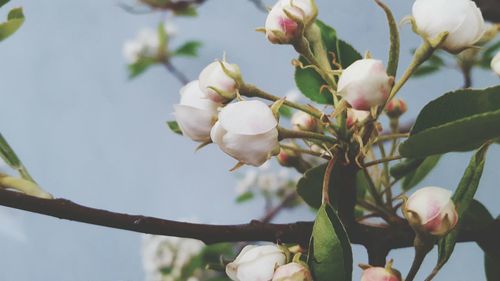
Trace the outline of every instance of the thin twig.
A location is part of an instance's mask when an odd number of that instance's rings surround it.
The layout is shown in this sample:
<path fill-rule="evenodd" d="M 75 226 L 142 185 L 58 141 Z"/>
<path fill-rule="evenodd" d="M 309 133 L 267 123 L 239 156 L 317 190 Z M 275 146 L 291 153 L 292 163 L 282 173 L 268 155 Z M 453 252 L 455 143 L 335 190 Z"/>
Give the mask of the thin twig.
<path fill-rule="evenodd" d="M 185 85 L 190 81 L 184 73 L 179 70 L 169 61 L 167 61 L 163 62 L 163 64 L 168 71 L 182 84 Z"/>
<path fill-rule="evenodd" d="M 402 159 L 402 156 L 396 155 L 398 156 L 393 156 L 380 159 L 368 162 L 365 162 L 363 165 L 364 168 L 369 167 L 375 165 L 392 161 Z"/>

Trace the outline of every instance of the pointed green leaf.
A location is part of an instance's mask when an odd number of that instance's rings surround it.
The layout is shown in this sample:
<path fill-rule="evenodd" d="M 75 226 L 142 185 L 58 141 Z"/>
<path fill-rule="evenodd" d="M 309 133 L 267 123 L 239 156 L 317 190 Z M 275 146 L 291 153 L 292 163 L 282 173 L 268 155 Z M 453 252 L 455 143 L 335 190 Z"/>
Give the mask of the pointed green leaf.
<path fill-rule="evenodd" d="M 157 30 L 158 42 L 159 40 L 158 50 L 161 52 L 166 52 L 169 38 L 165 28 L 165 24 L 162 22 L 161 21 L 158 25 Z"/>
<path fill-rule="evenodd" d="M 435 156 L 430 156 L 425 159 L 418 168 L 406 176 L 403 181 L 402 186 L 403 191 L 407 191 L 419 184 L 435 167 L 438 163 L 441 156 L 442 155 L 433 155 Z"/>
<path fill-rule="evenodd" d="M 323 204 L 318 211 L 316 219 L 313 228 L 309 256 L 308 261 L 314 276 L 314 280 L 319 281 L 351 281 L 352 277 L 352 266 L 353 260 L 350 242 L 346 231 L 335 211 L 329 205 Z"/>
<path fill-rule="evenodd" d="M 322 201 L 322 191 L 323 181 L 327 164 L 323 164 L 312 168 L 305 172 L 302 178 L 297 182 L 297 192 L 308 205 L 316 209 L 320 208 Z M 329 192 L 333 207 L 336 208 L 337 204 L 336 187 L 350 185 L 354 183 L 345 183 L 351 175 L 346 175 L 347 171 L 341 167 L 340 163 L 339 165 L 335 165 L 330 178 L 330 183 Z M 358 187 L 358 193 L 363 193 L 363 186 L 366 182 L 364 177 L 358 176 L 356 178 L 356 184 Z M 353 178 L 356 175 L 352 175 Z"/>
<path fill-rule="evenodd" d="M 448 93 L 426 105 L 420 113 L 414 126 L 411 131 L 410 136 L 399 148 L 401 155 L 413 158 L 422 158 L 426 156 L 437 154 L 441 154 L 453 151 L 467 151 L 475 149 L 488 140 L 500 137 L 500 92 L 500 86 L 494 87 L 482 90 L 476 90 L 466 89 Z"/>
<path fill-rule="evenodd" d="M 10 0 L 0 0 L 0 7 L 1 7 L 8 3 Z"/>
<path fill-rule="evenodd" d="M 7 38 L 16 32 L 21 26 L 24 22 L 25 18 L 24 17 L 22 8 L 15 8 L 10 11 L 8 15 L 8 18 L 6 22 L 0 24 L 0 41 L 1 41 Z"/>
<path fill-rule="evenodd" d="M 174 53 L 175 56 L 183 56 L 194 57 L 198 56 L 198 53 L 199 49 L 202 45 L 202 43 L 198 41 L 188 41 L 175 50 Z"/>
<path fill-rule="evenodd" d="M 248 201 L 254 198 L 254 193 L 250 191 L 249 191 L 240 195 L 236 198 L 236 202 L 239 203 L 243 203 Z"/>
<path fill-rule="evenodd" d="M 309 67 L 303 68 L 297 67 L 295 73 L 295 80 L 298 88 L 304 95 L 313 101 L 323 104 L 332 104 L 333 102 L 332 94 L 327 90 L 322 87 L 327 84 L 318 73 L 314 69 Z M 316 22 L 320 29 L 323 42 L 329 55 L 329 59 L 333 61 L 332 53 L 334 53 L 338 63 L 342 65 L 343 69 L 347 67 L 355 61 L 363 57 L 351 46 L 345 42 L 337 38 L 336 32 L 333 28 L 318 20 Z M 301 57 L 299 59 L 306 67 L 308 63 L 306 59 Z M 332 69 L 336 69 L 336 66 L 332 65 Z"/>
<path fill-rule="evenodd" d="M 167 125 L 171 131 L 177 134 L 182 135 L 182 132 L 177 122 L 175 121 L 167 121 Z"/>
<path fill-rule="evenodd" d="M 417 159 L 412 158 L 408 158 L 395 165 L 390 168 L 390 175 L 396 179 L 400 179 L 414 172 L 425 160 L 425 158 Z"/>
<path fill-rule="evenodd" d="M 482 146 L 472 157 L 468 166 L 457 188 L 454 193 L 452 198 L 455 204 L 459 220 L 457 227 L 448 234 L 439 240 L 438 245 L 438 261 L 433 271 L 436 274 L 445 264 L 451 256 L 454 250 L 459 230 L 464 225 L 463 222 L 464 214 L 469 208 L 473 202 L 473 198 L 477 190 L 482 174 L 485 161 L 485 157 L 489 144 Z"/>

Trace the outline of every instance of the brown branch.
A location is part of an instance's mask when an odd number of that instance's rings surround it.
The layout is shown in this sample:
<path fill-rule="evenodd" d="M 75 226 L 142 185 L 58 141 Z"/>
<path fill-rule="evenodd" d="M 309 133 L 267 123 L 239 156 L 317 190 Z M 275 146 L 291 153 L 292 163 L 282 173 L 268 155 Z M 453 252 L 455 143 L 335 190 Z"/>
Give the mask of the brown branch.
<path fill-rule="evenodd" d="M 77 204 L 65 199 L 43 199 L 26 195 L 18 192 L 0 189 L 0 205 L 63 219 L 143 233 L 199 239 L 207 244 L 222 242 L 261 241 L 307 244 L 309 240 L 312 228 L 312 222 L 298 222 L 286 224 L 273 224 L 254 221 L 247 224 L 233 225 L 215 225 L 188 223 L 137 215 L 131 215 L 92 208 Z M 410 227 L 405 224 L 395 226 L 381 227 L 358 224 L 353 224 L 347 228 L 352 243 L 363 245 L 368 249 L 394 249 L 412 247 L 414 235 Z M 500 236 L 500 220 L 496 220 L 491 224 L 479 229 L 469 229 L 465 228 L 460 232 L 458 242 L 465 242 L 476 241 L 482 246 L 489 249 L 500 249 L 500 241 L 496 238 Z"/>

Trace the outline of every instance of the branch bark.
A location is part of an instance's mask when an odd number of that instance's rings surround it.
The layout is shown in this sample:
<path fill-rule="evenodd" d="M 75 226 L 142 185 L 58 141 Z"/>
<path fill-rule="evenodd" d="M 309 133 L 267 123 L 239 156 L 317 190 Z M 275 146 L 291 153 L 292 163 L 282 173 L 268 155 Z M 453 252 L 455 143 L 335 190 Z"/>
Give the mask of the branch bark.
<path fill-rule="evenodd" d="M 198 239 L 207 244 L 223 242 L 260 241 L 307 244 L 311 234 L 313 222 L 298 222 L 286 224 L 277 224 L 265 223 L 255 220 L 247 224 L 231 225 L 215 225 L 188 223 L 138 215 L 132 215 L 107 211 L 83 206 L 65 199 L 43 199 L 26 195 L 18 192 L 0 189 L 0 205 L 63 219 L 142 233 Z M 406 224 L 384 227 L 361 224 L 353 224 L 347 228 L 352 243 L 363 245 L 368 249 L 377 249 L 381 247 L 388 250 L 401 248 L 412 247 L 414 236 L 412 229 Z M 500 234 L 500 221 L 498 219 L 486 227 L 479 229 L 464 229 L 460 232 L 458 242 L 469 242 L 474 241 L 490 249 L 500 249 L 498 238 Z"/>

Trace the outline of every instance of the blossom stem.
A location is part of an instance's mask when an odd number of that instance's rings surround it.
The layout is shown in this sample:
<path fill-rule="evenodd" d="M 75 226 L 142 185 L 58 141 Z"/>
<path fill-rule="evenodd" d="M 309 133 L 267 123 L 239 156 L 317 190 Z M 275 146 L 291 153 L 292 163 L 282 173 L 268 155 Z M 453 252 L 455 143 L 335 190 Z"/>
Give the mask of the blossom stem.
<path fill-rule="evenodd" d="M 375 145 L 377 143 L 382 143 L 386 141 L 396 139 L 402 138 L 406 138 L 410 135 L 407 133 L 392 133 L 394 134 L 383 135 L 379 136 L 375 141 Z"/>
<path fill-rule="evenodd" d="M 403 157 L 399 155 L 395 155 L 397 156 L 391 156 L 384 158 L 368 162 L 364 163 L 363 167 L 369 167 L 375 165 L 392 161 L 402 159 Z"/>
<path fill-rule="evenodd" d="M 310 150 L 304 149 L 297 147 L 284 144 L 280 144 L 281 147 L 287 149 L 300 153 L 308 154 L 313 156 L 320 157 L 324 159 L 329 160 L 332 158 L 328 156 L 328 155 Z"/>
<path fill-rule="evenodd" d="M 261 90 L 255 86 L 250 84 L 244 84 L 239 87 L 239 93 L 244 96 L 249 97 L 257 97 L 271 101 L 276 101 L 282 99 L 282 98 L 273 95 Z M 323 116 L 322 112 L 310 106 L 299 104 L 285 99 L 283 104 L 290 107 L 303 111 L 320 120 Z"/>
<path fill-rule="evenodd" d="M 336 139 L 319 133 L 310 132 L 306 131 L 299 131 L 291 130 L 280 127 L 278 127 L 279 137 L 281 139 L 314 139 L 330 143 L 336 143 L 337 141 Z"/>
<path fill-rule="evenodd" d="M 335 165 L 335 154 L 334 152 L 334 157 L 329 161 L 325 170 L 325 173 L 323 181 L 322 192 L 322 203 L 330 205 L 331 203 L 329 194 L 330 180 L 331 175 L 334 167 Z"/>
<path fill-rule="evenodd" d="M 165 67 L 181 84 L 185 85 L 189 83 L 189 80 L 186 75 L 179 70 L 169 61 L 165 61 L 162 63 Z"/>
<path fill-rule="evenodd" d="M 421 237 L 418 233 L 415 238 L 414 244 L 415 250 L 415 257 L 409 272 L 406 278 L 405 277 L 405 281 L 413 281 L 423 262 L 426 256 L 432 249 L 434 245 L 434 241 L 430 242 L 423 239 Z"/>

